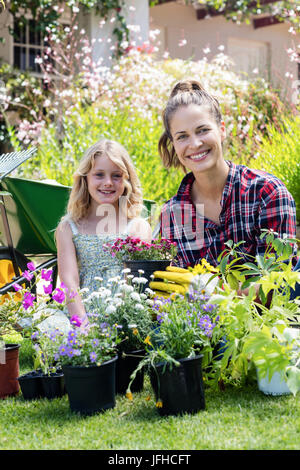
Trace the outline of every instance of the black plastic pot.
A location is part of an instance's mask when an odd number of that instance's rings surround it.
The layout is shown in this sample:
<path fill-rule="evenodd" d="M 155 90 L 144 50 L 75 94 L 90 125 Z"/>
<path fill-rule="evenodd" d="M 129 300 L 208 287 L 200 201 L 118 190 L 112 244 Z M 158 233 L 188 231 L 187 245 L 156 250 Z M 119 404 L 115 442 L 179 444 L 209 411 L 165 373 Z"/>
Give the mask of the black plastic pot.
<path fill-rule="evenodd" d="M 138 351 L 127 352 L 124 357 L 120 351 L 118 354 L 118 359 L 116 363 L 116 394 L 125 394 L 129 384 L 131 375 L 138 366 L 140 361 L 142 360 L 145 354 L 145 350 L 136 350 Z M 142 369 L 137 373 L 136 377 L 132 383 L 131 388 L 131 392 L 139 392 L 143 390 L 144 382 L 144 369 Z"/>
<path fill-rule="evenodd" d="M 115 407 L 115 369 L 117 356 L 99 366 L 63 366 L 62 370 L 64 374 L 66 390 L 68 395 L 70 407 L 72 411 L 85 415 L 90 415 Z"/>
<path fill-rule="evenodd" d="M 143 269 L 144 273 L 141 277 L 145 277 L 148 281 L 147 283 L 142 285 L 141 292 L 142 292 L 148 287 L 151 280 L 151 276 L 154 271 L 165 271 L 166 267 L 170 265 L 171 260 L 125 260 L 123 264 L 124 264 L 124 268 L 129 268 L 134 276 L 139 277 L 140 275 L 138 271 Z"/>
<path fill-rule="evenodd" d="M 41 370 L 36 370 L 23 375 L 18 378 L 18 379 L 24 400 L 29 400 L 43 398 L 52 399 L 62 397 L 66 393 L 65 389 L 64 378 L 62 371 L 58 371 L 49 375 L 44 374 Z"/>
<path fill-rule="evenodd" d="M 41 378 L 41 383 L 43 392 L 43 396 L 48 399 L 60 398 L 61 397 L 66 393 L 65 389 L 65 385 L 64 376 L 62 372 L 54 372 L 56 373 L 52 373 L 48 376 L 49 375 L 42 375 Z"/>
<path fill-rule="evenodd" d="M 18 379 L 23 397 L 25 400 L 29 400 L 41 398 L 45 395 L 42 386 L 41 373 L 37 371 L 31 371 L 17 378 Z"/>
<path fill-rule="evenodd" d="M 202 374 L 202 355 L 191 358 L 187 358 L 179 360 L 180 366 L 173 366 L 171 371 L 168 364 L 164 373 L 163 371 L 165 363 L 158 363 L 155 368 L 150 368 L 150 379 L 157 401 L 160 400 L 162 403 L 162 407 L 157 408 L 160 416 L 177 415 L 187 413 L 194 413 L 199 411 L 205 409 L 205 399 Z"/>

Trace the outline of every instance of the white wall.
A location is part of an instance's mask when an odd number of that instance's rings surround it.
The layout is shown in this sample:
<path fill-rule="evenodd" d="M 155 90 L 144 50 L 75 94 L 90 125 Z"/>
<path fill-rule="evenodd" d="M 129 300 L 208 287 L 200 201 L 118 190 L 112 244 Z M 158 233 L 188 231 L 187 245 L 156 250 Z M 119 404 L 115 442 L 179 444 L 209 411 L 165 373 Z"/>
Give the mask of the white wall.
<path fill-rule="evenodd" d="M 108 66 L 111 64 L 113 52 L 110 48 L 116 43 L 116 39 L 113 34 L 113 30 L 116 26 L 116 22 L 110 22 L 115 16 L 113 12 L 103 26 L 103 20 L 93 12 L 83 15 L 82 14 L 81 26 L 88 32 L 90 39 L 95 38 L 96 42 L 93 51 L 93 60 L 97 62 L 102 57 L 102 64 Z M 122 13 L 126 20 L 126 24 L 133 27 L 131 30 L 131 41 L 134 41 L 136 45 L 140 45 L 144 42 L 148 40 L 149 28 L 149 11 L 148 0 L 126 0 Z"/>
<path fill-rule="evenodd" d="M 291 84 L 291 79 L 284 77 L 287 72 L 293 75 L 293 81 L 298 79 L 297 64 L 289 60 L 286 50 L 291 46 L 293 41 L 298 45 L 300 37 L 295 37 L 288 32 L 289 26 L 284 23 L 255 29 L 250 25 L 243 24 L 239 25 L 227 20 L 222 16 L 216 16 L 209 19 L 197 20 L 195 9 L 191 6 L 180 5 L 172 2 L 150 8 L 150 29 L 157 29 L 161 31 L 159 38 L 161 41 L 160 54 L 167 50 L 172 58 L 179 58 L 183 59 L 192 58 L 197 61 L 204 57 L 210 58 L 219 52 L 218 46 L 223 45 L 225 54 L 234 56 L 237 69 L 245 71 L 250 67 L 250 71 L 258 67 L 260 75 L 270 79 L 275 86 L 287 86 Z M 179 41 L 186 38 L 187 44 L 180 48 Z M 208 47 L 211 52 L 207 55 L 202 51 Z"/>

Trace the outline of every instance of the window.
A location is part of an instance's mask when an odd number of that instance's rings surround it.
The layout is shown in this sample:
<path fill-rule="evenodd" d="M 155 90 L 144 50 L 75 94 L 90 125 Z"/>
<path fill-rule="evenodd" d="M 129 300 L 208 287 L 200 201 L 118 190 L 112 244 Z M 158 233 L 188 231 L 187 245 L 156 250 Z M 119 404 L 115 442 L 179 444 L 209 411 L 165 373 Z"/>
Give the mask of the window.
<path fill-rule="evenodd" d="M 13 65 L 21 70 L 29 70 L 33 72 L 39 73 L 41 72 L 39 64 L 35 63 L 36 57 L 41 55 L 41 53 L 43 46 L 43 41 L 41 36 L 41 32 L 36 29 L 36 22 L 30 19 L 26 25 L 19 24 L 17 19 L 15 19 L 14 24 L 14 32 L 13 55 Z"/>
<path fill-rule="evenodd" d="M 235 63 L 235 69 L 237 73 L 244 72 L 251 77 L 257 75 L 269 79 L 270 57 L 270 51 L 268 43 L 238 38 L 228 38 L 228 53 Z"/>

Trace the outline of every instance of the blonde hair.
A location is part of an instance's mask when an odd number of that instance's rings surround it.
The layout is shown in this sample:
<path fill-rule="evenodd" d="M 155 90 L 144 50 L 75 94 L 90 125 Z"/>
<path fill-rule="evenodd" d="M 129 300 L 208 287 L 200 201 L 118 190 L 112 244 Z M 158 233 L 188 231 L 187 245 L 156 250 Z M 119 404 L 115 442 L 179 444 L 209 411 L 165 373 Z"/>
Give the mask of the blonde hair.
<path fill-rule="evenodd" d="M 208 93 L 198 81 L 190 79 L 180 81 L 174 86 L 162 115 L 165 130 L 161 136 L 158 145 L 158 150 L 164 166 L 167 168 L 174 167 L 180 167 L 185 173 L 186 170 L 179 160 L 177 156 L 173 145 L 173 141 L 170 130 L 170 121 L 172 116 L 179 107 L 194 104 L 201 106 L 205 105 L 209 107 L 211 113 L 217 124 L 220 124 L 222 120 L 222 116 L 219 103 L 217 99 Z"/>
<path fill-rule="evenodd" d="M 114 141 L 106 139 L 101 139 L 87 150 L 79 164 L 78 168 L 73 176 L 73 186 L 70 195 L 67 207 L 67 217 L 71 217 L 76 222 L 85 217 L 88 213 L 91 202 L 91 198 L 88 190 L 87 179 L 87 175 L 93 167 L 96 158 L 100 157 L 105 155 L 123 171 L 125 189 L 123 194 L 127 199 L 127 217 L 131 219 L 139 215 L 143 207 L 143 200 L 141 187 L 139 179 L 132 161 L 128 153 L 122 145 Z"/>

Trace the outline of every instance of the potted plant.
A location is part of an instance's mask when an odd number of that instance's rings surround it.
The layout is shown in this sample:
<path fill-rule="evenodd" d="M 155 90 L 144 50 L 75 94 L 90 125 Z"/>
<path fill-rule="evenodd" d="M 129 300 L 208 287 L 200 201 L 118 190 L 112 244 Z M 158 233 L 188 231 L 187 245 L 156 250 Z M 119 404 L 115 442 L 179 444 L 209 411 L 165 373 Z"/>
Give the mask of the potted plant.
<path fill-rule="evenodd" d="M 31 261 L 27 266 L 28 269 L 21 274 L 28 280 L 27 286 L 22 286 L 17 283 L 13 285 L 15 292 L 11 292 L 7 293 L 4 301 L 0 306 L 0 336 L 17 332 L 21 333 L 22 337 L 30 334 L 36 328 L 44 330 L 56 324 L 61 328 L 65 327 L 69 325 L 69 321 L 62 311 L 65 305 L 66 293 L 63 285 L 53 290 L 51 280 L 52 270 L 44 270 L 40 273 L 35 272 L 35 266 Z M 5 360 L 0 361 L 5 363 L 0 365 L 1 369 L 0 380 L 0 395 L 5 396 L 18 393 L 20 388 L 18 379 L 19 375 L 19 361 L 18 356 L 19 344 L 11 344 L 1 350 L 5 353 Z M 44 280 L 43 290 L 44 294 L 39 294 L 33 293 L 33 288 L 40 280 Z M 51 309 L 49 306 L 49 301 L 51 301 Z"/>
<path fill-rule="evenodd" d="M 205 408 L 205 400 L 203 383 L 202 368 L 207 366 L 211 360 L 214 346 L 218 341 L 218 317 L 216 307 L 209 302 L 208 296 L 194 291 L 192 295 L 173 294 L 168 298 L 155 298 L 152 308 L 156 315 L 156 328 L 144 338 L 147 354 L 133 374 L 131 380 L 134 380 L 135 375 L 142 366 L 147 368 L 155 395 L 157 409 L 162 416 L 196 412 Z M 131 388 L 130 383 L 127 392 L 127 397 L 132 400 Z"/>
<path fill-rule="evenodd" d="M 149 306 L 152 302 L 149 297 L 152 295 L 152 291 L 148 288 L 142 293 L 142 287 L 147 281 L 141 271 L 137 277 L 130 273 L 130 269 L 123 269 L 128 278 L 124 279 L 117 277 L 109 280 L 106 287 L 102 287 L 100 282 L 99 290 L 90 294 L 84 301 L 87 312 L 93 312 L 97 314 L 98 320 L 100 326 L 108 324 L 111 328 L 115 327 L 117 330 L 119 341 L 117 348 L 118 358 L 116 365 L 116 393 L 125 394 L 127 389 L 131 375 L 145 354 L 145 344 L 140 340 L 141 336 L 146 337 L 153 327 L 153 323 L 152 312 Z M 144 372 L 142 368 L 137 375 L 132 385 L 132 391 L 137 392 L 143 390 L 144 376 Z M 140 335 L 136 334 L 140 331 Z"/>
<path fill-rule="evenodd" d="M 248 338 L 244 346 L 244 352 L 250 356 L 256 367 L 259 390 L 268 395 L 282 395 L 291 393 L 295 396 L 300 389 L 300 329 L 296 328 L 286 327 L 285 322 L 279 322 L 271 328 L 264 327 L 261 331 L 253 332 Z"/>
<path fill-rule="evenodd" d="M 57 345 L 60 341 L 60 337 L 64 334 L 57 327 L 46 332 L 42 332 L 37 329 L 31 336 L 33 343 L 33 348 L 35 352 L 35 357 L 34 364 L 35 370 L 29 372 L 17 378 L 18 379 L 24 399 L 29 399 L 44 398 L 51 399 L 61 397 L 65 394 L 64 378 L 58 358 L 57 349 Z"/>
<path fill-rule="evenodd" d="M 94 321 L 90 318 L 90 322 L 88 330 L 84 330 L 80 329 L 81 321 L 79 317 L 73 316 L 71 320 L 74 326 L 68 333 L 58 337 L 60 340 L 56 351 L 58 360 L 61 364 L 65 380 L 65 384 L 71 410 L 84 415 L 89 415 L 115 407 L 115 367 L 117 359 L 116 348 L 118 341 L 117 332 L 115 327 L 111 328 L 106 324 L 99 327 L 95 314 L 93 314 Z"/>
<path fill-rule="evenodd" d="M 118 238 L 112 245 L 107 244 L 106 249 L 110 250 L 111 254 L 124 263 L 124 268 L 130 269 L 130 272 L 136 276 L 137 276 L 140 269 L 144 272 L 144 276 L 148 282 L 144 285 L 143 289 L 149 287 L 150 277 L 154 271 L 166 269 L 165 268 L 169 265 L 176 255 L 177 251 L 177 247 L 176 243 L 163 238 L 161 239 L 155 239 L 148 243 L 137 238 L 128 237 L 125 239 Z"/>
<path fill-rule="evenodd" d="M 227 249 L 220 258 L 219 275 L 221 279 L 218 291 L 211 300 L 219 306 L 220 323 L 226 339 L 226 346 L 220 359 L 213 369 L 216 382 L 230 381 L 240 383 L 251 378 L 252 374 L 256 378 L 255 364 L 258 368 L 258 379 L 269 377 L 269 381 L 276 372 L 282 378 L 290 375 L 290 384 L 298 381 L 297 359 L 291 354 L 292 346 L 285 342 L 282 332 L 299 325 L 300 314 L 299 300 L 290 298 L 291 290 L 300 279 L 300 273 L 293 270 L 291 258 L 292 252 L 292 244 L 296 241 L 287 237 L 279 238 L 275 232 L 265 230 L 260 237 L 267 237 L 268 246 L 264 255 L 257 255 L 253 262 L 248 261 L 240 263 L 241 256 L 240 247 L 241 243 L 235 245 L 230 241 Z"/>

